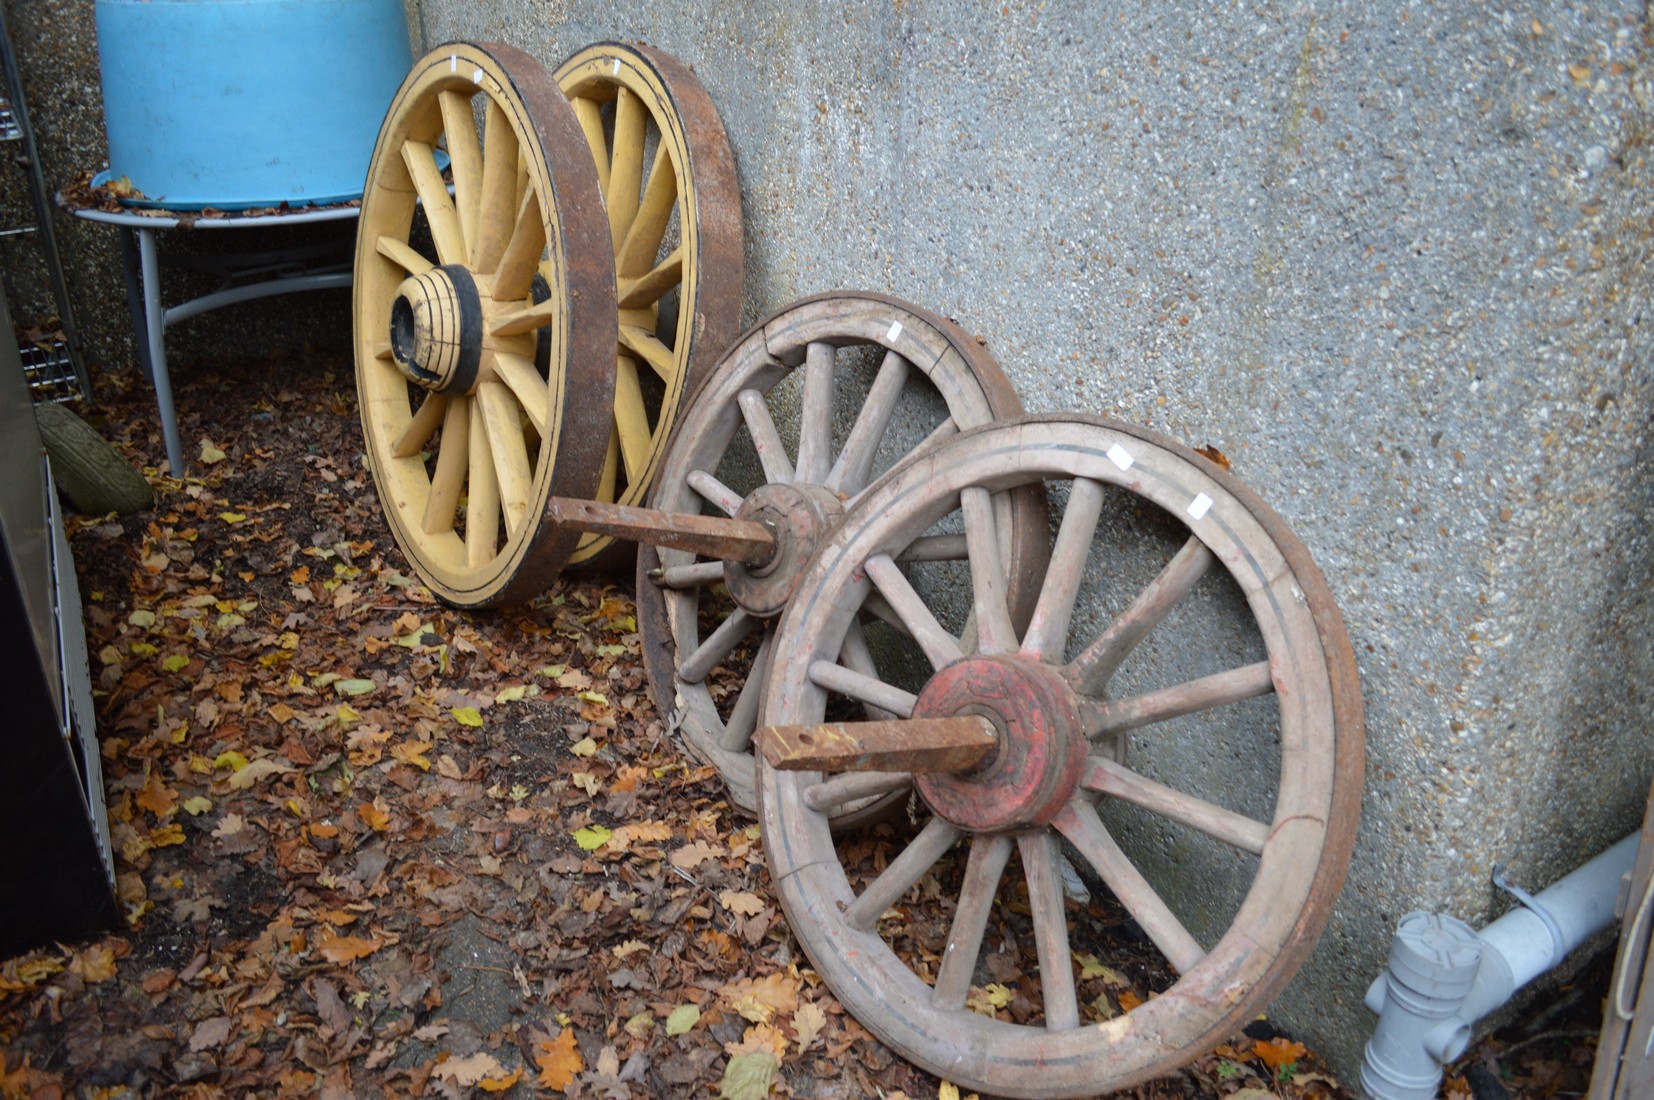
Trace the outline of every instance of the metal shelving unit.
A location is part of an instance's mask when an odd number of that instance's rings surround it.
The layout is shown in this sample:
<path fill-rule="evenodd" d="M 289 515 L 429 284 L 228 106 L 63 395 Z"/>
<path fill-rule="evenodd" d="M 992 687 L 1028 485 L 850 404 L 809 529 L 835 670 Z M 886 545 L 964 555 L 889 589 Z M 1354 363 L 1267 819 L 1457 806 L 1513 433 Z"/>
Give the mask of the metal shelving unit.
<path fill-rule="evenodd" d="M 4 7 L 0 4 L 0 68 L 4 83 L 0 90 L 0 145 L 10 146 L 11 158 L 26 178 L 33 221 L 0 228 L 0 239 L 26 239 L 34 242 L 49 279 L 57 313 L 57 335 L 43 342 L 18 340 L 19 355 L 35 401 L 67 401 L 91 398 L 91 386 L 78 341 L 52 221 L 53 207 L 41 171 L 33 129 L 30 124 L 20 74 L 5 18 Z"/>

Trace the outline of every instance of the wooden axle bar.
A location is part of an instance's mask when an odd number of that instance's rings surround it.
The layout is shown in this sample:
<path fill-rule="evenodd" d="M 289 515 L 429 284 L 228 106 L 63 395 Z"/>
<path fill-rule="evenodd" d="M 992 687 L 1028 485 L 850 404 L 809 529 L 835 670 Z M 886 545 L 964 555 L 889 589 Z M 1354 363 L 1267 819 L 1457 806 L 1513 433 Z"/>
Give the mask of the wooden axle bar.
<path fill-rule="evenodd" d="M 577 530 L 608 535 L 626 540 L 688 551 L 723 560 L 760 566 L 771 560 L 777 543 L 771 530 L 762 523 L 725 517 L 675 513 L 614 503 L 548 497 L 546 517 L 555 524 Z"/>
<path fill-rule="evenodd" d="M 998 738 L 992 722 L 977 716 L 766 727 L 757 734 L 755 743 L 772 767 L 783 770 L 927 772 L 959 772 L 977 767 L 996 747 Z"/>

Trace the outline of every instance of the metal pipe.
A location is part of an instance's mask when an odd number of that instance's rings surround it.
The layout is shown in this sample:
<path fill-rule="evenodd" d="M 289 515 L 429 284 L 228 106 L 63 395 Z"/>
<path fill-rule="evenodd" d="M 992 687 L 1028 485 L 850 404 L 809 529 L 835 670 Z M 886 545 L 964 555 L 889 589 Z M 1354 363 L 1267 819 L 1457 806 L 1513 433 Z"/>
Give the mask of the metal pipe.
<path fill-rule="evenodd" d="M 1369 988 L 1365 1003 L 1380 1019 L 1367 1045 L 1361 1075 L 1362 1095 L 1369 1100 L 1433 1100 L 1439 1091 L 1444 1064 L 1461 1056 L 1469 1043 L 1473 1025 L 1614 920 L 1621 879 L 1632 868 L 1640 837 L 1634 832 L 1534 897 L 1509 885 L 1497 870 L 1494 881 L 1522 903 L 1478 932 L 1451 916 L 1418 912 L 1403 917 L 1393 941 L 1387 969 Z"/>

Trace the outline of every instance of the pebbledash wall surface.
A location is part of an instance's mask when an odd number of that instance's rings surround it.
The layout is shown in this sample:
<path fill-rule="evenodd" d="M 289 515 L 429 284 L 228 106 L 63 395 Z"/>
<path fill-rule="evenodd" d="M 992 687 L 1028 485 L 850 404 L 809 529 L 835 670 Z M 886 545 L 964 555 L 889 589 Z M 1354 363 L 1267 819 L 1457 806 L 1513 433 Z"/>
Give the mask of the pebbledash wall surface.
<path fill-rule="evenodd" d="M 1476 2 L 1271 4 L 883 2 L 573 3 L 562 0 L 426 0 L 413 11 L 416 48 L 459 37 L 509 41 L 553 65 L 582 45 L 608 38 L 651 43 L 690 63 L 722 113 L 739 166 L 747 228 L 745 322 L 802 295 L 845 286 L 890 292 L 956 318 L 994 350 L 1031 411 L 1094 410 L 1217 448 L 1298 532 L 1327 576 L 1357 653 L 1366 705 L 1368 758 L 1361 837 L 1344 891 L 1318 951 L 1272 1013 L 1352 1079 L 1372 1020 L 1360 1002 L 1399 917 L 1414 909 L 1446 910 L 1478 926 L 1507 906 L 1488 881 L 1497 860 L 1522 884 L 1540 888 L 1635 827 L 1654 767 L 1650 724 L 1654 370 L 1648 332 L 1654 321 L 1654 56 L 1642 0 L 1501 5 Z M 37 127 L 95 158 L 96 65 L 75 78 L 31 69 Z M 90 3 L 11 6 L 46 58 L 90 34 Z M 110 361 L 126 354 L 118 282 L 82 319 Z M 106 241 L 75 238 L 71 263 L 108 282 Z M 289 326 L 310 322 L 301 299 L 269 307 Z M 71 79 L 79 105 L 47 96 Z"/>

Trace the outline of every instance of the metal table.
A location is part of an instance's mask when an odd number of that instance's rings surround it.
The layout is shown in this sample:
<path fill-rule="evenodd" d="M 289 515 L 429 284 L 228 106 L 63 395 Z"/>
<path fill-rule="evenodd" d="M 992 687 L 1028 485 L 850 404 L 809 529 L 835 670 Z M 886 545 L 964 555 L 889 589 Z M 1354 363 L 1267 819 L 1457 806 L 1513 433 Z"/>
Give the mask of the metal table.
<path fill-rule="evenodd" d="M 89 208 L 72 210 L 77 217 L 117 227 L 120 233 L 123 275 L 141 362 L 154 385 L 171 475 L 183 477 L 184 464 L 163 340 L 165 328 L 197 315 L 227 305 L 285 293 L 350 286 L 352 279 L 348 246 L 341 259 L 339 245 L 327 243 L 248 253 L 202 256 L 165 255 L 157 250 L 157 233 L 178 229 L 195 230 L 261 229 L 357 218 L 360 209 L 353 204 L 279 211 L 238 213 L 225 216 L 206 216 L 184 211 L 158 213 L 114 212 Z M 219 289 L 169 307 L 164 305 L 159 269 L 163 261 L 172 266 L 204 271 L 220 278 Z"/>

